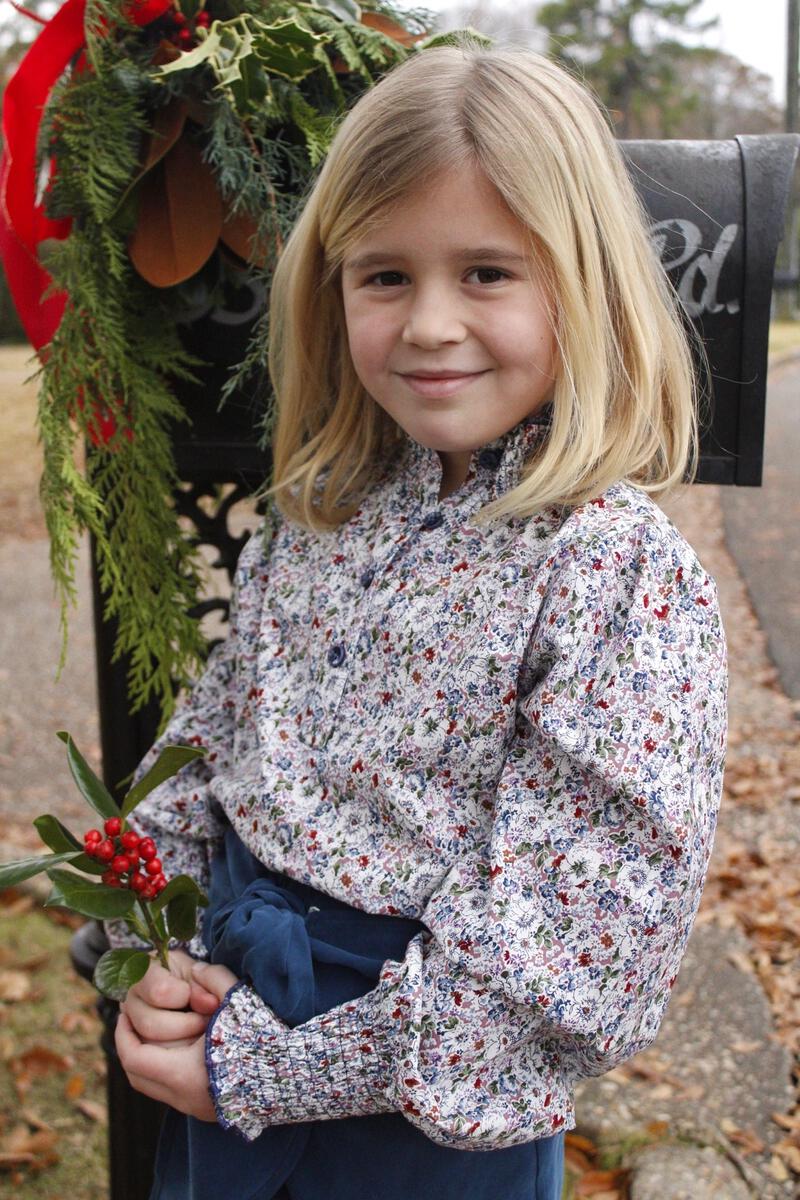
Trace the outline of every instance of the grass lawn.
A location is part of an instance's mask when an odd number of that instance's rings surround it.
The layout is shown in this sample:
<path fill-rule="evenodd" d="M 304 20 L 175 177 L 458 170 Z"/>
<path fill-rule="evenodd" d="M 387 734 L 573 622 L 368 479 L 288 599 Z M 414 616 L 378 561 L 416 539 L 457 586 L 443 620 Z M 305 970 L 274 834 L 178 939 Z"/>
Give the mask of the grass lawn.
<path fill-rule="evenodd" d="M 0 1196 L 9 1200 L 104 1200 L 108 1197 L 104 1057 L 99 1046 L 100 1022 L 94 1008 L 95 990 L 73 973 L 67 953 L 73 930 L 58 913 L 48 914 L 36 906 L 31 897 L 11 891 L 0 894 Z"/>

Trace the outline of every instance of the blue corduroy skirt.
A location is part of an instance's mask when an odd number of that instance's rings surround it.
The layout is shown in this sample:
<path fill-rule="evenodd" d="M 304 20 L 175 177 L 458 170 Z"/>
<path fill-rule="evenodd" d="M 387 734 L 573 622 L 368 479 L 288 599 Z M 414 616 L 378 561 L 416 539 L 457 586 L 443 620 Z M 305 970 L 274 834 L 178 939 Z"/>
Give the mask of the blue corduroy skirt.
<path fill-rule="evenodd" d="M 465 1151 L 437 1145 L 397 1112 L 271 1127 L 253 1142 L 212 1123 L 201 1122 L 169 1110 L 159 1143 L 151 1200 L 216 1200 L 225 1195 L 237 1200 L 561 1200 L 565 1138 L 563 1132 L 519 1146 L 493 1151 Z M 365 913 L 262 866 L 229 827 L 221 853 L 214 860 L 209 904 L 202 927 L 210 958 L 250 981 L 275 1014 L 292 1027 L 373 989 L 386 959 L 402 960 L 410 938 L 425 927 L 419 921 Z"/>

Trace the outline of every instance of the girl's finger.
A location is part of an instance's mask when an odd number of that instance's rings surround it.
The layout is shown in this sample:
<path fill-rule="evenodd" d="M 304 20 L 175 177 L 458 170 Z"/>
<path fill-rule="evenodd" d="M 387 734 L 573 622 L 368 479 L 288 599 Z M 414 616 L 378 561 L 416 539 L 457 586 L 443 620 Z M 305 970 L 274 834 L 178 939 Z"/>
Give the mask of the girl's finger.
<path fill-rule="evenodd" d="M 203 1033 L 207 1023 L 207 1016 L 200 1010 L 184 1012 L 177 1012 L 170 1009 L 154 1008 L 131 990 L 120 1008 L 126 1014 L 137 1033 L 144 1040 L 154 1042 L 193 1039 Z"/>
<path fill-rule="evenodd" d="M 142 1041 L 125 1013 L 121 1011 L 118 1018 L 115 1033 L 115 1044 L 120 1061 L 128 1077 L 141 1076 L 154 1083 L 162 1083 L 161 1077 L 165 1072 L 164 1056 L 172 1052 Z"/>
<path fill-rule="evenodd" d="M 205 1020 L 216 1011 L 219 1005 L 219 1000 L 215 994 L 193 980 L 191 984 L 189 1003 L 190 1008 L 196 1013 L 202 1015 Z"/>
<path fill-rule="evenodd" d="M 193 965 L 192 976 L 193 980 L 209 993 L 216 997 L 217 1003 L 223 999 L 226 994 L 239 980 L 228 968 L 220 964 L 210 964 L 203 962 L 198 962 Z"/>
<path fill-rule="evenodd" d="M 133 994 L 138 996 L 151 1006 L 157 1008 L 178 1010 L 185 1009 L 188 1005 L 190 990 L 190 984 L 185 978 L 180 978 L 163 968 L 160 963 L 153 961 L 144 977 L 130 990 L 129 995 Z"/>

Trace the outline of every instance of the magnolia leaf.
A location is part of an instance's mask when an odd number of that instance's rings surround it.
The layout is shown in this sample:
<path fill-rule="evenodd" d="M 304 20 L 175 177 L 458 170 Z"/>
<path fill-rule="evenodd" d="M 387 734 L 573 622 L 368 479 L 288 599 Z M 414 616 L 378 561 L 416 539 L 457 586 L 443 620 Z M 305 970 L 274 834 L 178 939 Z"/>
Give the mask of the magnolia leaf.
<path fill-rule="evenodd" d="M 142 799 L 162 783 L 173 776 L 191 761 L 205 756 L 206 748 L 183 745 L 170 745 L 163 749 L 154 764 L 124 798 L 120 813 L 123 818 L 128 816 Z"/>
<path fill-rule="evenodd" d="M 145 139 L 141 165 L 122 194 L 113 215 L 122 223 L 131 194 L 144 176 L 157 165 L 177 141 L 183 131 L 188 113 L 187 103 L 175 98 L 157 112 L 153 120 L 151 132 Z"/>
<path fill-rule="evenodd" d="M 93 976 L 94 985 L 102 994 L 114 1000 L 124 1000 L 129 988 L 144 977 L 152 960 L 147 951 L 128 948 L 108 950 L 101 956 L 96 965 Z"/>
<path fill-rule="evenodd" d="M 220 236 L 222 242 L 240 258 L 246 262 L 259 267 L 265 266 L 272 256 L 269 246 L 262 241 L 257 241 L 257 221 L 244 211 L 233 215 L 229 214 L 225 217 Z M 273 251 L 277 250 L 277 246 L 273 246 Z"/>
<path fill-rule="evenodd" d="M 47 872 L 50 879 L 54 886 L 45 903 L 46 907 L 57 906 L 67 908 L 84 916 L 100 919 L 114 919 L 126 916 L 134 908 L 135 894 L 127 888 L 113 888 L 87 880 L 66 870 L 54 869 Z"/>
<path fill-rule="evenodd" d="M 0 865 L 0 890 L 14 886 L 58 864 L 65 862 L 73 862 L 83 855 L 80 851 L 73 851 L 21 860 Z"/>
<path fill-rule="evenodd" d="M 82 850 L 81 842 L 52 814 L 44 814 L 35 819 L 33 824 L 46 846 L 56 852 L 69 852 L 73 850 Z"/>
<path fill-rule="evenodd" d="M 146 144 L 146 150 L 141 170 L 142 174 L 149 170 L 166 155 L 182 134 L 187 116 L 187 107 L 182 100 L 176 98 L 158 111 L 153 119 L 151 133 Z"/>
<path fill-rule="evenodd" d="M 176 897 L 187 895 L 195 898 L 196 903 L 204 907 L 209 903 L 207 896 L 190 876 L 182 874 L 172 878 L 151 905 L 151 910 L 157 913 Z"/>
<path fill-rule="evenodd" d="M 67 746 L 69 767 L 74 779 L 85 800 L 104 818 L 119 816 L 119 809 L 108 790 L 79 752 L 69 733 L 65 731 L 59 731 L 57 735 Z"/>
<path fill-rule="evenodd" d="M 376 30 L 404 46 L 409 47 L 425 35 L 414 35 L 394 20 L 382 13 L 366 11 L 360 16 L 360 23 Z"/>
<path fill-rule="evenodd" d="M 217 245 L 222 225 L 223 207 L 212 170 L 203 160 L 200 149 L 184 135 L 157 166 L 144 177 L 139 187 L 137 224 L 129 244 L 129 254 L 134 267 L 146 281 L 157 287 L 169 287 L 190 278 L 206 263 Z"/>

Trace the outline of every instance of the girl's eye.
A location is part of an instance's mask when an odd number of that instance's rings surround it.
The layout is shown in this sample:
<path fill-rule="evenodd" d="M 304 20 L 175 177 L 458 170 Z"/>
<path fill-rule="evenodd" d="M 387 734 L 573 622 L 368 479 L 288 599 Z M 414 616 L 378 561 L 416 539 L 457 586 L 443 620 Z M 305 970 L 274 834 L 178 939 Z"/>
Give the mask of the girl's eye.
<path fill-rule="evenodd" d="M 498 268 L 486 267 L 478 267 L 473 269 L 469 272 L 469 276 L 478 276 L 477 282 L 483 284 L 489 284 L 499 282 L 508 278 L 507 273 Z"/>
<path fill-rule="evenodd" d="M 400 285 L 404 281 L 405 277 L 400 271 L 387 271 L 379 272 L 368 278 L 366 282 L 371 285 L 375 284 L 380 287 L 391 287 Z"/>

